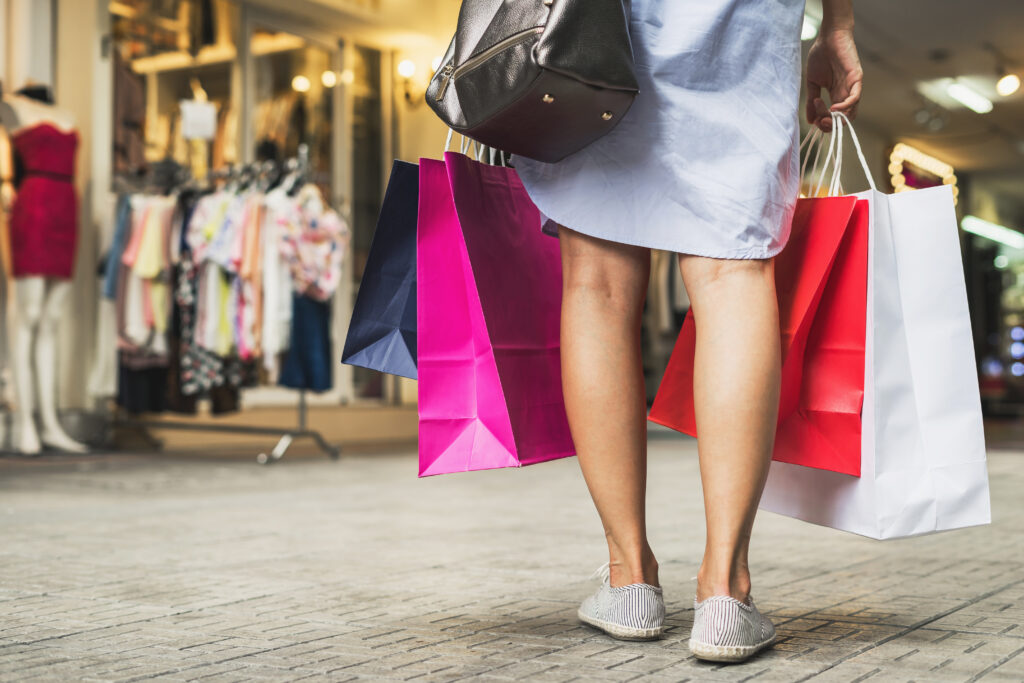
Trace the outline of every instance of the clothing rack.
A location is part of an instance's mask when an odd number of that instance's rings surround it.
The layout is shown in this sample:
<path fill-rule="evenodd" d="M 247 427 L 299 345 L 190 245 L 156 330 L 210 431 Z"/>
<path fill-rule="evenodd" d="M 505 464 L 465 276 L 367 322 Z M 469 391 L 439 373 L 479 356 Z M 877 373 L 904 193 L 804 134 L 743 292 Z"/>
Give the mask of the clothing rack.
<path fill-rule="evenodd" d="M 120 426 L 133 427 L 141 430 L 158 429 L 253 435 L 280 436 L 279 441 L 269 453 L 263 451 L 257 455 L 256 459 L 259 464 L 266 465 L 272 464 L 282 459 L 296 439 L 308 438 L 314 441 L 322 452 L 334 461 L 340 458 L 341 448 L 328 443 L 319 431 L 309 429 L 307 421 L 307 390 L 299 390 L 299 402 L 297 412 L 297 424 L 295 428 L 279 427 L 264 427 L 241 425 L 198 424 L 180 420 L 172 421 L 133 419 L 122 421 Z"/>
<path fill-rule="evenodd" d="M 307 389 L 298 389 L 297 423 L 295 427 L 270 427 L 224 424 L 199 424 L 181 420 L 161 420 L 129 419 L 116 422 L 119 426 L 132 427 L 142 430 L 157 446 L 161 444 L 144 430 L 153 429 L 255 435 L 280 436 L 278 442 L 270 452 L 260 452 L 255 459 L 259 464 L 268 465 L 282 460 L 296 439 L 311 439 L 323 453 L 333 460 L 340 459 L 341 448 L 330 444 L 321 433 L 308 427 L 308 416 Z M 208 179 L 235 182 L 250 180 L 278 171 L 284 176 L 297 173 L 297 182 L 309 176 L 311 168 L 308 145 L 300 144 L 297 156 L 281 163 L 271 160 L 211 171 Z M 179 186 L 193 182 L 186 171 L 185 175 L 175 174 L 173 182 Z"/>

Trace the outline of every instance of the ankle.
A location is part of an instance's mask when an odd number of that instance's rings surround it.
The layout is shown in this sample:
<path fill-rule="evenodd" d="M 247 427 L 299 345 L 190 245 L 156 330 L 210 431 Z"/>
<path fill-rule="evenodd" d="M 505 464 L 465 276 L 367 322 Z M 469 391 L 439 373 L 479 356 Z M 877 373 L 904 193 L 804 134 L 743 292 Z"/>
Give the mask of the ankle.
<path fill-rule="evenodd" d="M 698 602 L 714 596 L 729 596 L 745 603 L 749 598 L 751 587 L 751 581 L 749 573 L 746 569 L 735 569 L 724 571 L 716 571 L 703 565 L 697 575 L 697 588 L 696 595 Z"/>
<path fill-rule="evenodd" d="M 658 563 L 649 547 L 648 548 L 644 551 L 633 555 L 627 559 L 613 556 L 610 560 L 610 577 L 609 582 L 612 587 L 619 587 L 634 584 L 646 584 L 659 587 L 658 568 Z"/>

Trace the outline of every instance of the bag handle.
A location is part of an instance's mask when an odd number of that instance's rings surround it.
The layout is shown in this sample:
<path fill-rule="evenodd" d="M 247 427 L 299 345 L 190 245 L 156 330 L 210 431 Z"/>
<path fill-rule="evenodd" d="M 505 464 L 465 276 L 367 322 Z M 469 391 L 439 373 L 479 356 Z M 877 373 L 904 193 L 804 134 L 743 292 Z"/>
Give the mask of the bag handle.
<path fill-rule="evenodd" d="M 816 125 L 807 133 L 799 145 L 803 157 L 800 174 L 801 184 L 807 179 L 818 177 L 813 189 L 813 196 L 820 196 L 823 188 L 826 192 L 825 196 L 836 196 L 844 193 L 841 178 L 844 156 L 844 147 L 845 135 L 848 131 L 862 169 L 871 189 L 877 191 L 877 187 L 867 162 L 858 137 L 847 115 L 841 112 L 831 112 L 833 130 L 828 139 L 828 149 L 820 171 L 818 166 L 822 151 L 825 146 L 825 135 Z M 813 150 L 814 157 L 809 176 L 806 170 Z M 826 184 L 826 175 L 830 176 Z"/>
<path fill-rule="evenodd" d="M 474 151 L 474 156 L 477 161 L 483 163 L 486 154 L 489 165 L 497 165 L 503 167 L 508 167 L 506 154 L 496 148 L 487 146 L 460 134 L 460 154 L 469 155 L 470 148 Z M 455 132 L 453 129 L 449 128 L 446 138 L 444 149 L 445 153 L 450 150 L 454 138 Z"/>

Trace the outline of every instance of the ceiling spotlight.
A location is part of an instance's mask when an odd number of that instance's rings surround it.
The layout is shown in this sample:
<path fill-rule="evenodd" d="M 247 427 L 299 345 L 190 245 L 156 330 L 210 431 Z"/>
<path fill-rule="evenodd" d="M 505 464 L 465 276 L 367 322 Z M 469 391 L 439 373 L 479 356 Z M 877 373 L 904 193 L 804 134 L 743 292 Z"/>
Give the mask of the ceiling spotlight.
<path fill-rule="evenodd" d="M 987 98 L 973 89 L 957 81 L 953 81 L 948 85 L 946 89 L 949 96 L 964 106 L 979 114 L 985 114 L 991 112 L 993 108 L 993 103 Z"/>
<path fill-rule="evenodd" d="M 1000 78 L 996 85 L 996 90 L 999 95 L 1003 97 L 1007 97 L 1015 93 L 1020 88 L 1021 80 L 1016 74 L 1008 73 Z"/>

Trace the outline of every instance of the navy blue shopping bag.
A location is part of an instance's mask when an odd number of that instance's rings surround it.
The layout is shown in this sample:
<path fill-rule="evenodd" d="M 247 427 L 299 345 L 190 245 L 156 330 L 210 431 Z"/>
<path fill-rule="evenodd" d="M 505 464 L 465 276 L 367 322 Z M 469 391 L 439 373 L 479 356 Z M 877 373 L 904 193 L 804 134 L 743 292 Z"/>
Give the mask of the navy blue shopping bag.
<path fill-rule="evenodd" d="M 395 160 L 357 297 L 341 362 L 413 379 L 417 378 L 416 326 L 416 236 L 418 211 L 419 173 L 417 165 Z"/>

